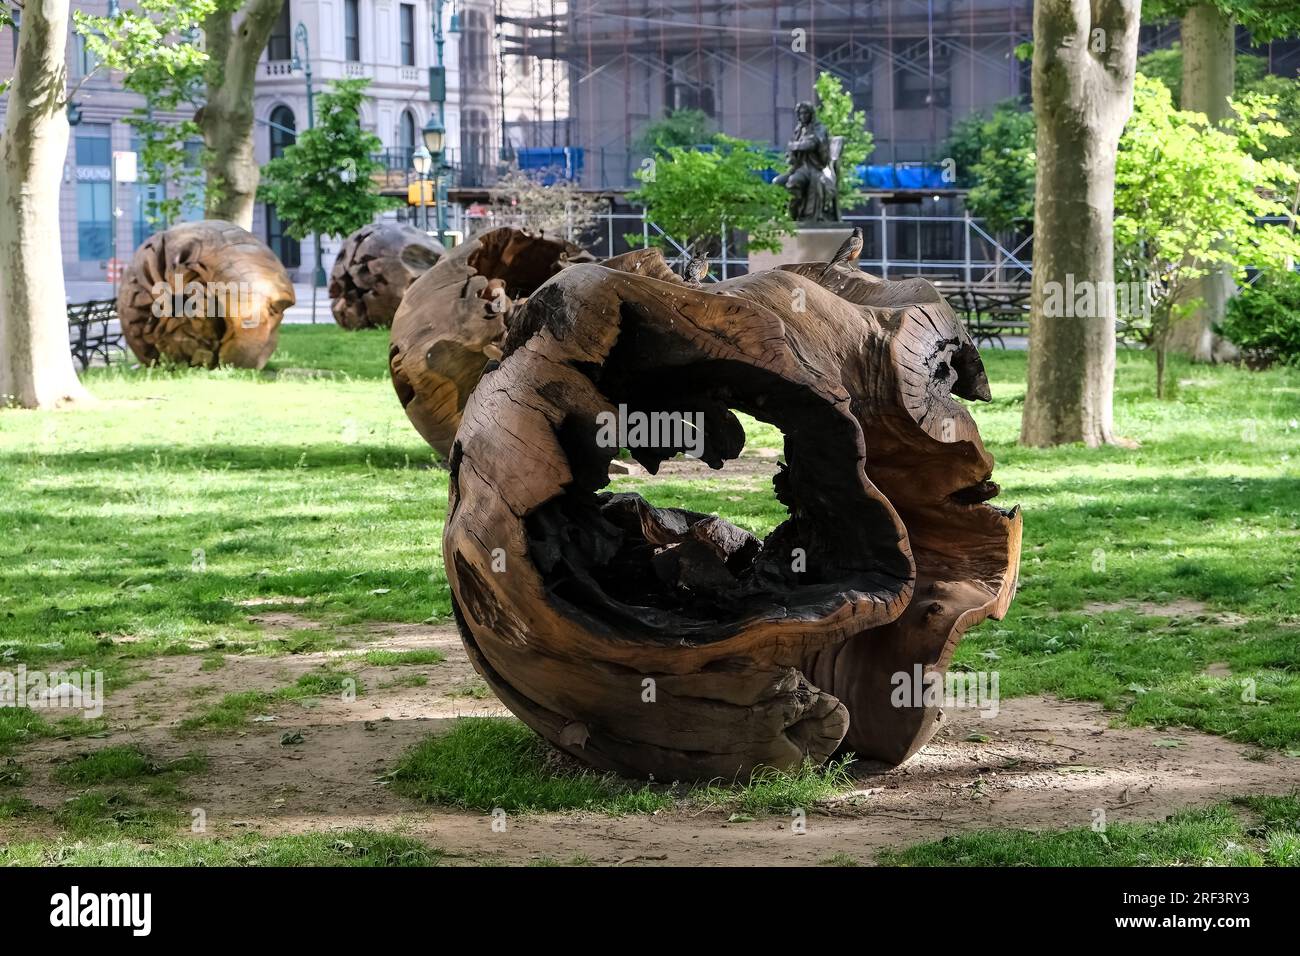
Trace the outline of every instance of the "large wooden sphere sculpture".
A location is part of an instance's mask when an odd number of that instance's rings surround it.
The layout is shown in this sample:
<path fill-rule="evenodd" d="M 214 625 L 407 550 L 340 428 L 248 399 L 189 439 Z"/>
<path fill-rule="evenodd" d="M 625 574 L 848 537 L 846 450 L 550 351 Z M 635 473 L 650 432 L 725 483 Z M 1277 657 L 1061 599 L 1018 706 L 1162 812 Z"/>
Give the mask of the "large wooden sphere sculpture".
<path fill-rule="evenodd" d="M 499 357 L 507 325 L 529 295 L 555 274 L 572 263 L 593 261 L 589 253 L 570 243 L 505 227 L 484 231 L 447 253 L 437 264 L 412 283 L 398 308 L 390 336 L 390 371 L 397 395 L 414 427 L 445 461 L 467 400 L 488 361 Z"/>
<path fill-rule="evenodd" d="M 295 303 L 294 288 L 282 264 L 265 244 L 237 225 L 225 221 L 207 220 L 181 224 L 152 236 L 137 249 L 122 279 L 117 301 L 118 314 L 127 343 L 141 363 L 151 365 L 164 358 L 173 363 L 211 368 L 220 365 L 262 369 L 277 346 L 279 326 L 286 309 Z"/>
<path fill-rule="evenodd" d="M 989 388 L 977 349 L 942 297 L 925 280 L 885 281 L 824 263 L 793 265 L 701 287 L 688 286 L 646 253 L 620 260 L 570 266 L 536 289 L 509 327 L 502 359 L 469 396 L 449 460 L 449 504 L 443 546 L 455 613 L 472 663 L 506 705 L 547 740 L 594 767 L 665 780 L 744 776 L 761 765 L 787 769 L 843 751 L 896 764 L 925 744 L 942 718 L 942 680 L 961 634 L 984 618 L 1006 612 L 1018 578 L 1020 511 L 993 507 L 992 461 L 967 410 L 952 397 L 989 400 Z M 716 516 L 654 506 L 636 494 L 607 492 L 612 420 L 636 427 L 677 413 L 694 428 L 665 429 L 629 451 L 649 472 L 686 447 L 715 469 L 738 456 L 746 439 L 735 409 L 774 424 L 785 433 L 785 458 L 772 484 L 789 517 L 762 540 Z M 920 673 L 939 680 L 939 695 L 896 692 Z"/>
<path fill-rule="evenodd" d="M 328 287 L 332 311 L 337 324 L 348 330 L 390 326 L 405 292 L 412 282 L 435 264 L 446 253 L 442 246 L 422 231 L 407 224 L 385 221 L 364 226 L 349 236 L 343 244 L 332 268 Z"/>

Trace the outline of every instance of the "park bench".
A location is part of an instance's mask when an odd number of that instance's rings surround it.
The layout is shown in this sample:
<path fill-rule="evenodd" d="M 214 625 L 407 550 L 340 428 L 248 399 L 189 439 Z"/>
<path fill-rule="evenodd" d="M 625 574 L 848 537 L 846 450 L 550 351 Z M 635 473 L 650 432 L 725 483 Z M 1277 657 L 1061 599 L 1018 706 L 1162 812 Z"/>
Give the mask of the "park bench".
<path fill-rule="evenodd" d="M 96 357 L 102 358 L 104 365 L 111 364 L 114 352 L 124 352 L 126 348 L 118 319 L 115 300 L 93 300 L 80 303 L 69 303 L 67 309 L 71 352 L 83 371 L 93 363 Z"/>
<path fill-rule="evenodd" d="M 976 343 L 1005 348 L 1002 335 L 1028 335 L 1031 288 L 1028 283 L 965 283 L 955 280 L 940 279 L 934 283 L 963 321 Z"/>

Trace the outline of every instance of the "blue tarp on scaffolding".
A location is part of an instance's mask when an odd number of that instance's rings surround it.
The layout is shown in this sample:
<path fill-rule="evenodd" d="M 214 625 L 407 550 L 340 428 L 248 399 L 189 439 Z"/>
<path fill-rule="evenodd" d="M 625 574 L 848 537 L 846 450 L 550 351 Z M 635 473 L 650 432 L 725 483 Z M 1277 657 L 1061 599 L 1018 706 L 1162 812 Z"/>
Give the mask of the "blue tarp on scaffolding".
<path fill-rule="evenodd" d="M 889 165 L 858 165 L 855 170 L 861 182 L 869 189 L 896 189 L 911 190 L 944 189 L 951 188 L 953 183 L 944 181 L 942 167 L 937 165 L 909 164 L 893 164 Z"/>
<path fill-rule="evenodd" d="M 517 149 L 516 154 L 519 170 L 526 172 L 538 172 L 542 174 L 538 178 L 542 185 L 549 186 L 559 180 L 577 181 L 581 176 L 584 163 L 584 149 L 579 147 L 535 147 Z"/>

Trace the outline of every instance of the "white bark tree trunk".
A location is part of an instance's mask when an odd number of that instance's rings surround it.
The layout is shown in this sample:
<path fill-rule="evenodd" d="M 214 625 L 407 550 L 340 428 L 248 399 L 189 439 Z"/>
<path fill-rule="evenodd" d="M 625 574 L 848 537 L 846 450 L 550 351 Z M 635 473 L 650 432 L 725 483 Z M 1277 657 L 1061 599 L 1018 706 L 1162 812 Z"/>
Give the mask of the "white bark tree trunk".
<path fill-rule="evenodd" d="M 196 118 L 203 132 L 207 153 L 206 168 L 208 188 L 205 217 L 234 223 L 251 231 L 260 171 L 254 157 L 254 124 L 253 95 L 259 59 L 266 45 L 284 0 L 248 0 L 238 25 L 229 9 L 218 10 L 204 21 L 204 34 L 210 59 L 207 78 L 207 101 Z"/>
<path fill-rule="evenodd" d="M 66 112 L 66 44 L 70 0 L 28 0 L 24 7 L 14 75 L 9 91 L 5 128 L 0 147 L 0 406 L 15 404 L 29 408 L 43 408 L 90 398 L 78 380 L 70 351 L 59 223 L 59 198 L 69 134 Z"/>
<path fill-rule="evenodd" d="M 1219 123 L 1229 115 L 1228 99 L 1235 90 L 1235 23 L 1214 4 L 1204 3 L 1189 8 L 1181 20 L 1181 38 L 1183 54 L 1181 108 L 1204 113 L 1212 122 Z M 1224 319 L 1226 302 L 1234 287 L 1225 268 L 1218 267 L 1205 276 L 1189 284 L 1189 297 L 1202 299 L 1202 303 L 1195 313 L 1176 323 L 1171 328 L 1169 346 L 1172 351 L 1187 355 L 1196 361 L 1209 362 L 1233 357 L 1238 350 L 1213 332 L 1213 327 Z"/>
<path fill-rule="evenodd" d="M 1037 158 L 1033 285 L 1027 390 L 1020 442 L 1040 447 L 1081 441 L 1092 447 L 1113 442 L 1112 412 L 1115 359 L 1114 296 L 1094 296 L 1095 306 L 1082 315 L 1046 315 L 1045 306 L 1050 282 L 1069 288 L 1092 282 L 1094 290 L 1114 289 L 1113 220 L 1115 158 L 1120 135 L 1131 111 L 1140 3 L 1136 0 L 1035 0 L 1034 11 L 1033 99 L 1037 125 Z"/>

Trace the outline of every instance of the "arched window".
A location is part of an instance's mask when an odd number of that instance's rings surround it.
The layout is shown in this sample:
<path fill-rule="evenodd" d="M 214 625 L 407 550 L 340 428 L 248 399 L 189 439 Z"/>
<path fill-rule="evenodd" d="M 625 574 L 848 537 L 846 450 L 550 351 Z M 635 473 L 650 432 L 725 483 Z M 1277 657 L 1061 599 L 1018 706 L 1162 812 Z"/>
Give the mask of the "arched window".
<path fill-rule="evenodd" d="M 280 157 L 286 148 L 296 142 L 296 121 L 292 110 L 287 105 L 279 105 L 273 109 L 269 118 L 270 124 L 270 158 L 274 159 Z"/>
<path fill-rule="evenodd" d="M 416 139 L 416 121 L 410 110 L 404 110 L 401 115 L 399 126 L 399 145 L 401 152 L 402 168 L 410 168 L 413 154 L 417 144 Z"/>
<path fill-rule="evenodd" d="M 283 223 L 279 218 L 273 205 L 266 204 L 266 243 L 276 254 L 286 268 L 298 268 L 301 264 L 301 252 L 299 242 L 286 234 Z M 274 159 L 283 155 L 285 149 L 296 142 L 296 121 L 293 111 L 287 106 L 282 104 L 273 109 L 269 118 L 269 136 L 270 158 Z"/>

